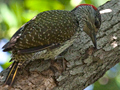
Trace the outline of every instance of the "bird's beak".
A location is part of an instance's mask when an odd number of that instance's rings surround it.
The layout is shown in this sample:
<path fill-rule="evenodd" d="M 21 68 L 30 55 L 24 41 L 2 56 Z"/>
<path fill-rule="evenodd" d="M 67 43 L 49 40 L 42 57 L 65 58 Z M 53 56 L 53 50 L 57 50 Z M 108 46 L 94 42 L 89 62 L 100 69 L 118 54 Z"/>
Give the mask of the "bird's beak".
<path fill-rule="evenodd" d="M 90 37 L 94 45 L 95 49 L 97 49 L 97 43 L 96 38 L 97 28 L 93 25 L 90 23 L 86 21 L 86 25 L 84 26 L 84 30 Z"/>
<path fill-rule="evenodd" d="M 94 31 L 91 35 L 92 35 L 91 38 L 93 43 L 95 47 L 96 50 L 97 48 L 97 46 L 96 35 Z"/>

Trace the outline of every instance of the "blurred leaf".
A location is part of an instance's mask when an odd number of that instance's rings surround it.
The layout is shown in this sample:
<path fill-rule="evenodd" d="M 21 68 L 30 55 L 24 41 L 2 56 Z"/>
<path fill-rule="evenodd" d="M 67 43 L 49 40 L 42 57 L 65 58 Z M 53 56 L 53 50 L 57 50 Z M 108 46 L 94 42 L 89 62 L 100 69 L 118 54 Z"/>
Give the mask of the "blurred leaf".
<path fill-rule="evenodd" d="M 99 6 L 103 4 L 108 1 L 111 1 L 109 0 L 91 0 L 93 4 L 94 5 L 98 7 Z"/>
<path fill-rule="evenodd" d="M 69 4 L 71 0 L 57 0 L 64 5 L 68 5 Z"/>
<path fill-rule="evenodd" d="M 92 1 L 90 0 L 83 0 L 86 1 L 84 2 L 88 4 L 92 4 Z"/>
<path fill-rule="evenodd" d="M 120 90 L 119 86 L 117 84 L 115 81 L 114 77 L 113 79 L 109 79 L 108 83 L 104 85 L 102 85 L 97 81 L 94 85 L 94 90 Z"/>
<path fill-rule="evenodd" d="M 16 17 L 18 23 L 18 27 L 20 25 L 22 25 L 22 14 L 24 11 L 23 12 L 24 9 L 23 4 L 19 3 L 14 3 L 16 2 L 10 4 L 11 10 L 14 14 Z M 22 4 L 22 8 L 21 6 Z"/>
<path fill-rule="evenodd" d="M 22 16 L 23 16 L 23 22 L 25 23 L 29 21 L 30 20 L 40 12 L 34 11 L 28 10 L 30 11 L 25 11 Z"/>
<path fill-rule="evenodd" d="M 115 78 L 116 82 L 120 89 L 120 72 L 119 75 Z"/>
<path fill-rule="evenodd" d="M 0 11 L 1 9 L 1 15 L 3 19 L 9 26 L 9 27 L 16 26 L 17 26 L 18 22 L 17 24 L 17 20 L 16 17 L 6 5 L 7 4 L 2 4 L 4 3 L 0 4 L 0 9 L 1 7 Z"/>
<path fill-rule="evenodd" d="M 11 65 L 13 63 L 11 62 L 7 62 L 2 65 L 0 66 L 4 69 L 5 69 Z"/>
<path fill-rule="evenodd" d="M 26 7 L 32 10 L 44 11 L 48 10 L 59 9 L 64 9 L 64 7 L 59 1 L 55 0 L 25 0 L 25 3 Z"/>

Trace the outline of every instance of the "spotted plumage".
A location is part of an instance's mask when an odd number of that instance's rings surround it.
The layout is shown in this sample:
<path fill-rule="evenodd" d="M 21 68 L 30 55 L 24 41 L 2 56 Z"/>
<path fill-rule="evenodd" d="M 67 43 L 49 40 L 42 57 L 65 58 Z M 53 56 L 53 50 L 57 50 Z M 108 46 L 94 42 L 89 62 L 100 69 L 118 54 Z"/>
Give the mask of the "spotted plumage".
<path fill-rule="evenodd" d="M 76 7 L 76 8 L 71 11 L 59 10 L 55 10 L 47 11 L 40 13 L 28 22 L 21 27 L 12 37 L 8 43 L 3 46 L 3 51 L 12 51 L 12 56 L 11 61 L 14 61 L 12 68 L 9 73 L 5 81 L 5 84 L 12 85 L 13 82 L 18 68 L 18 66 L 17 68 L 18 63 L 30 62 L 28 61 L 39 59 L 48 60 L 53 59 L 65 50 L 70 46 L 72 45 L 75 39 L 79 34 L 80 32 L 78 31 L 82 30 L 86 32 L 90 37 L 93 42 L 94 46 L 97 47 L 95 35 L 99 28 L 101 23 L 101 20 L 99 12 L 93 5 L 83 4 Z"/>
<path fill-rule="evenodd" d="M 59 44 L 65 41 L 70 39 L 74 34 L 75 30 L 78 28 L 78 24 L 76 18 L 75 20 L 74 13 L 73 15 L 70 11 L 66 11 L 54 10 L 52 11 L 47 11 L 39 14 L 35 17 L 20 28 L 11 39 L 8 44 L 9 45 L 5 47 L 4 51 L 7 51 L 7 49 L 11 49 L 12 50 L 13 48 L 17 50 L 15 51 L 18 52 L 22 49 L 25 49 L 28 51 L 26 53 L 29 53 L 29 50 L 28 50 L 27 49 L 31 48 L 33 53 L 37 49 L 41 49 L 48 46 L 49 47 L 54 44 Z M 15 44 L 11 47 L 9 47 L 10 44 Z M 25 52 L 20 52 L 23 53 Z M 36 48 L 37 47 L 39 48 Z"/>

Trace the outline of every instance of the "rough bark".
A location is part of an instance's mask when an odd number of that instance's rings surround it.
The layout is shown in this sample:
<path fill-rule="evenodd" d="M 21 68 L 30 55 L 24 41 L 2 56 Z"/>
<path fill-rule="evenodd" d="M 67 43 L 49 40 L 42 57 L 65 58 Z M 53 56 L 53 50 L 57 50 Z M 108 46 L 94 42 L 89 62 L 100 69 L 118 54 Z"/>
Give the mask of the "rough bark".
<path fill-rule="evenodd" d="M 51 60 L 44 61 L 42 60 L 38 60 L 31 62 L 26 66 L 24 70 L 23 69 L 19 70 L 19 72 L 14 83 L 13 87 L 11 87 L 11 90 L 53 90 L 82 90 L 89 85 L 95 82 L 96 81 L 105 74 L 105 72 L 118 63 L 119 63 L 120 59 L 120 8 L 119 10 L 120 4 L 120 0 L 112 0 L 99 7 L 98 9 L 101 10 L 102 22 L 102 24 L 97 36 L 98 49 L 97 50 L 93 48 L 92 43 L 89 37 L 83 32 L 80 36 L 68 50 L 61 55 L 65 55 L 65 60 L 60 60 L 52 61 L 52 66 L 51 64 Z M 3 83 L 8 72 L 9 68 L 0 73 L 0 90 L 5 90 L 9 89 L 8 86 L 2 86 Z M 62 65 L 62 61 L 64 61 L 64 65 Z"/>

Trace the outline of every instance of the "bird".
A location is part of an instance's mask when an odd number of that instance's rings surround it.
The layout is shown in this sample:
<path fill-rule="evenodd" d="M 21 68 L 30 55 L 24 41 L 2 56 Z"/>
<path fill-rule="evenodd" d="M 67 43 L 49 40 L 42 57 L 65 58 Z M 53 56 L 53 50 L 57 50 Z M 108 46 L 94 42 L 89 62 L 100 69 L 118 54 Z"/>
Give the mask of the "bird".
<path fill-rule="evenodd" d="M 48 60 L 53 59 L 58 56 L 64 51 L 72 45 L 74 41 L 79 35 L 80 32 L 83 31 L 90 37 L 93 43 L 95 48 L 97 48 L 96 37 L 96 35 L 100 27 L 101 23 L 101 16 L 98 9 L 93 5 L 89 4 L 80 4 L 70 11 L 64 10 L 53 10 L 45 11 L 40 13 L 34 17 L 29 21 L 19 28 L 16 32 L 11 38 L 2 48 L 4 52 L 11 51 L 12 53 L 10 62 L 13 62 L 11 67 L 8 73 L 4 83 L 6 85 L 12 86 L 16 76 L 18 70 L 19 64 L 19 63 L 22 64 L 28 61 L 28 62 L 31 61 L 38 59 Z"/>

